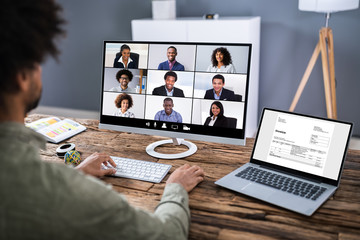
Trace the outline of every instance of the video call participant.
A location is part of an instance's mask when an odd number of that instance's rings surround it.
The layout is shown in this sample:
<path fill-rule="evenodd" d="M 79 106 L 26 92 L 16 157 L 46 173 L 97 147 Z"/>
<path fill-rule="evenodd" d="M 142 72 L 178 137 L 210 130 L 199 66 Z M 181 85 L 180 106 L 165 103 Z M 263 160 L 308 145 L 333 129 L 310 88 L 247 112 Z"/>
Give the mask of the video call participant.
<path fill-rule="evenodd" d="M 57 57 L 58 49 L 55 44 L 55 37 L 64 36 L 63 25 L 64 21 L 60 16 L 61 7 L 52 0 L 23 1 L 3 0 L 0 10 L 0 42 L 2 59 L 6 59 L 0 66 L 1 79 L 0 84 L 0 167 L 1 185 L 0 189 L 1 239 L 168 239 L 186 239 L 189 231 L 190 217 L 188 194 L 204 177 L 204 171 L 196 166 L 185 165 L 176 169 L 168 178 L 162 198 L 154 213 L 148 212 L 131 206 L 122 195 L 115 191 L 107 184 L 94 177 L 98 177 L 115 173 L 114 169 L 102 170 L 102 164 L 115 166 L 115 162 L 105 153 L 96 153 L 91 155 L 75 168 L 41 159 L 39 153 L 40 148 L 45 149 L 46 142 L 41 135 L 24 126 L 24 119 L 27 113 L 36 106 L 40 98 L 42 85 L 41 74 L 41 64 L 48 54 Z M 14 49 L 19 51 L 14 55 Z"/>
<path fill-rule="evenodd" d="M 173 122 L 182 123 L 182 118 L 181 114 L 173 110 L 174 104 L 173 105 L 173 100 L 170 98 L 165 98 L 163 102 L 163 104 L 164 110 L 161 110 L 157 112 L 154 118 L 154 120 L 159 121 Z"/>
<path fill-rule="evenodd" d="M 115 105 L 118 109 L 114 114 L 114 116 L 125 117 L 129 118 L 133 118 L 135 117 L 134 113 L 128 111 L 133 105 L 133 101 L 131 96 L 125 93 L 121 93 L 123 94 L 119 94 L 115 100 Z"/>
<path fill-rule="evenodd" d="M 235 68 L 232 64 L 232 61 L 231 56 L 229 52 L 226 48 L 221 47 L 215 49 L 212 54 L 211 59 L 212 64 L 208 67 L 207 71 L 212 72 L 217 72 L 234 73 L 236 72 Z"/>
<path fill-rule="evenodd" d="M 116 58 L 115 56 L 113 67 L 116 68 L 124 68 L 137 69 L 138 67 L 138 63 L 136 59 L 134 59 L 130 58 L 130 52 L 131 50 L 129 46 L 125 44 L 123 44 L 120 49 L 120 54 L 117 54 Z"/>
<path fill-rule="evenodd" d="M 174 46 L 170 46 L 167 50 L 167 56 L 168 60 L 163 62 L 159 64 L 158 69 L 159 70 L 166 70 L 179 71 L 183 71 L 185 70 L 183 65 L 176 61 L 177 51 L 177 50 Z"/>
<path fill-rule="evenodd" d="M 225 83 L 225 79 L 223 75 L 217 74 L 212 78 L 212 82 L 213 88 L 206 91 L 204 98 L 205 99 L 225 100 L 231 101 L 235 101 L 235 95 L 233 91 L 229 90 L 224 88 Z"/>
<path fill-rule="evenodd" d="M 119 83 L 120 85 L 116 87 L 111 88 L 109 91 L 121 92 L 134 93 L 135 93 L 135 89 L 132 88 L 128 86 L 129 82 L 131 82 L 133 77 L 133 76 L 132 72 L 126 69 L 121 69 L 123 70 L 119 70 L 116 75 L 116 79 Z"/>
<path fill-rule="evenodd" d="M 165 85 L 155 88 L 154 89 L 152 93 L 154 95 L 167 96 L 180 97 L 184 97 L 184 95 L 183 90 L 182 90 L 178 88 L 174 87 L 174 85 L 177 80 L 177 75 L 175 72 L 169 71 L 164 75 Z"/>
<path fill-rule="evenodd" d="M 206 126 L 224 127 L 228 127 L 228 120 L 224 115 L 224 109 L 222 104 L 218 101 L 214 101 L 211 105 L 210 112 L 210 116 L 208 117 L 207 118 L 204 124 Z"/>

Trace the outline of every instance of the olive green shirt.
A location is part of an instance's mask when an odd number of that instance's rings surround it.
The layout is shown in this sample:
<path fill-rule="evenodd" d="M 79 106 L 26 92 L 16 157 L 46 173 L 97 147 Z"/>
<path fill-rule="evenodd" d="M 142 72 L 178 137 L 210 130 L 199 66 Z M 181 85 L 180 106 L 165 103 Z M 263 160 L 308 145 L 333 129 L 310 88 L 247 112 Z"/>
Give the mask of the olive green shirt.
<path fill-rule="evenodd" d="M 91 176 L 86 175 L 75 169 L 60 164 L 42 161 L 39 155 L 39 148 L 45 148 L 45 142 L 39 134 L 19 123 L 11 122 L 7 123 L 0 123 L 0 239 L 48 239 L 74 239 L 78 240 L 85 239 L 97 239 L 101 240 L 112 239 L 186 239 L 189 231 L 190 213 L 188 205 L 188 194 L 180 184 L 170 184 L 166 186 L 161 200 L 154 213 L 150 213 L 130 206 L 122 195 L 112 190 L 111 186 Z"/>

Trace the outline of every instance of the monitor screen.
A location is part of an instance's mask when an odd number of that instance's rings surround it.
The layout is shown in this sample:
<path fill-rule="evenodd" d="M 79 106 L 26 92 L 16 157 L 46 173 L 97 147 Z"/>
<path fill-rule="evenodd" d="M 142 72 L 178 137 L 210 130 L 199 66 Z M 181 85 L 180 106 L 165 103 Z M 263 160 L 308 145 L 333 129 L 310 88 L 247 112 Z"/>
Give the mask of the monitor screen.
<path fill-rule="evenodd" d="M 245 145 L 245 124 L 248 94 L 251 44 L 190 43 L 164 42 L 105 41 L 103 47 L 102 95 L 101 100 L 100 128 L 146 134 L 165 136 L 173 138 L 181 138 L 241 145 Z"/>

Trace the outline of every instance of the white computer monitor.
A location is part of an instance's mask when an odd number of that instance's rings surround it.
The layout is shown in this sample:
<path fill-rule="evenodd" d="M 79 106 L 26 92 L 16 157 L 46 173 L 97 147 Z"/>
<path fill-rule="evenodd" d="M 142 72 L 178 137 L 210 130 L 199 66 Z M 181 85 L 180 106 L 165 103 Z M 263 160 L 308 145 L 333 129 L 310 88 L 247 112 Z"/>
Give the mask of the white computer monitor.
<path fill-rule="evenodd" d="M 103 46 L 102 86 L 100 120 L 99 128 L 145 134 L 165 136 L 174 139 L 190 139 L 240 145 L 245 145 L 245 124 L 248 95 L 251 54 L 252 44 L 230 43 L 165 42 L 135 41 L 105 41 Z M 177 143 L 183 143 L 189 147 L 189 151 L 184 154 L 167 155 L 157 154 L 154 148 L 159 144 L 151 144 L 146 151 L 151 155 L 162 158 L 179 158 L 195 152 L 197 147 L 186 141 L 173 140 Z"/>

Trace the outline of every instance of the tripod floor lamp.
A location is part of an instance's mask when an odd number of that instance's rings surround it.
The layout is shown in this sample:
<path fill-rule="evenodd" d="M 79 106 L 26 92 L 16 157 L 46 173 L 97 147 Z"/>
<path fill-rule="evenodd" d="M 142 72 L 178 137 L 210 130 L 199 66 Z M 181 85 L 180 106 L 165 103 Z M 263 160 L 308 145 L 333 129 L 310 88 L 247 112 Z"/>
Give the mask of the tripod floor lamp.
<path fill-rule="evenodd" d="M 356 9 L 359 7 L 359 0 L 299 0 L 299 10 L 304 11 L 312 11 L 326 14 L 326 22 L 325 27 L 321 28 L 319 32 L 319 40 L 317 44 L 303 76 L 296 93 L 291 104 L 289 111 L 294 111 L 303 90 L 308 80 L 319 55 L 321 53 L 323 76 L 325 95 L 327 114 L 327 118 L 337 119 L 336 95 L 335 78 L 335 72 L 334 49 L 332 29 L 327 25 L 330 17 L 330 13 L 341 11 Z"/>

